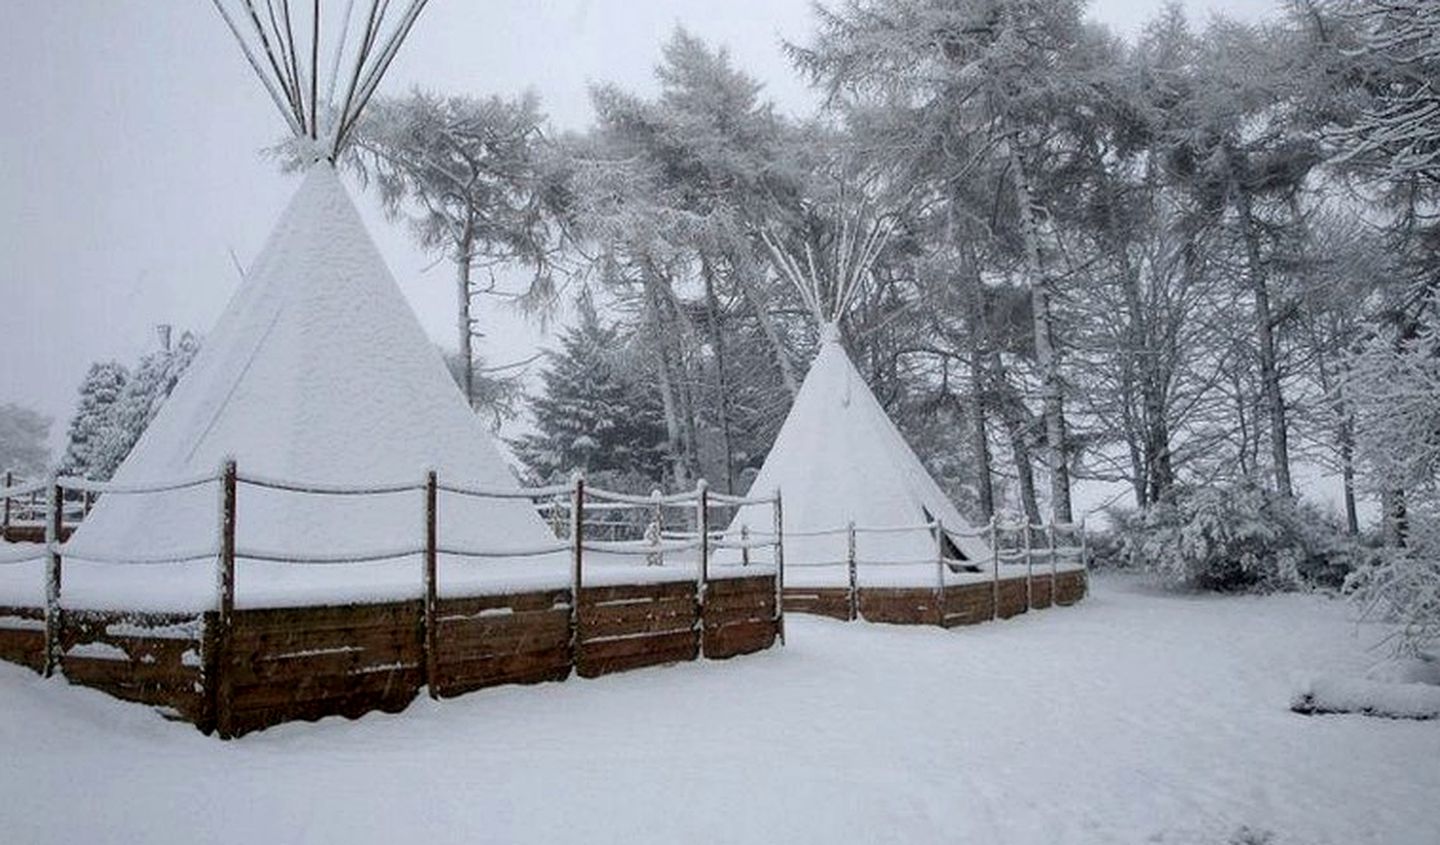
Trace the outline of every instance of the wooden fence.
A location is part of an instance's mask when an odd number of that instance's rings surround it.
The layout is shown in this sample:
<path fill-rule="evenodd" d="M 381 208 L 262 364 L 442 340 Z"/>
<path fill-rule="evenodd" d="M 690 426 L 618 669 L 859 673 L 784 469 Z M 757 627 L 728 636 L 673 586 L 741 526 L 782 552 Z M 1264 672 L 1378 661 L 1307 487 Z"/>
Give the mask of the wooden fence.
<path fill-rule="evenodd" d="M 586 488 L 582 478 L 568 486 L 524 491 L 492 491 L 441 485 L 433 472 L 412 488 L 343 489 L 243 477 L 231 461 L 216 476 L 156 485 L 117 486 L 55 478 L 44 485 L 49 505 L 45 544 L 2 562 L 46 560 L 46 607 L 0 607 L 0 657 L 47 674 L 60 671 L 71 681 L 160 708 L 167 714 L 228 738 L 290 720 L 402 710 L 423 688 L 438 699 L 497 685 L 567 679 L 572 673 L 587 677 L 705 657 L 720 659 L 767 649 L 784 634 L 778 572 L 762 567 L 733 567 L 718 576 L 710 570 L 710 547 L 725 543 L 709 529 L 710 509 L 769 501 L 710 495 L 703 482 L 689 495 L 637 497 Z M 310 495 L 360 495 L 410 489 L 423 493 L 426 519 L 423 546 L 376 555 L 376 559 L 420 554 L 424 562 L 420 595 L 412 600 L 277 608 L 236 608 L 235 562 L 254 556 L 236 541 L 237 486 L 244 483 Z M 180 489 L 218 482 L 221 490 L 216 607 L 196 614 L 166 614 L 65 608 L 61 601 L 64 545 L 60 535 L 67 484 L 107 495 Z M 440 490 L 459 495 L 534 498 L 570 493 L 569 540 L 531 553 L 569 552 L 571 582 L 568 587 L 455 597 L 438 595 L 437 567 L 440 554 L 486 556 L 481 550 L 452 549 L 441 544 L 436 502 Z M 657 532 L 645 542 L 593 544 L 585 533 L 586 503 L 594 497 L 600 507 L 693 508 L 694 530 L 682 543 L 662 543 Z M 658 561 L 666 552 L 699 551 L 696 577 L 660 581 L 652 569 L 642 583 L 586 585 L 585 553 L 596 549 Z M 19 489 L 33 495 L 36 484 Z"/>
<path fill-rule="evenodd" d="M 1084 525 L 1007 525 L 994 519 L 986 529 L 968 535 L 989 538 L 991 557 L 988 574 L 976 563 L 948 558 L 941 538 L 946 532 L 938 521 L 922 525 L 865 529 L 851 524 L 843 529 L 809 531 L 800 536 L 846 535 L 846 558 L 839 561 L 790 562 L 790 568 L 830 568 L 846 586 L 783 586 L 784 611 L 820 615 L 844 621 L 862 620 L 889 624 L 929 624 L 950 627 L 1012 617 L 1029 610 L 1076 603 L 1086 595 L 1088 582 L 1088 548 Z M 935 556 L 926 562 L 861 561 L 856 556 L 856 535 L 871 531 L 894 533 L 908 530 L 929 532 L 937 538 Z M 887 569 L 900 565 L 921 573 L 928 566 L 930 586 L 864 585 L 860 576 L 862 568 Z M 1056 540 L 1059 533 L 1071 534 L 1070 543 L 1062 546 Z M 965 583 L 953 583 L 954 575 L 967 572 Z M 1080 565 L 1078 569 L 1061 561 L 1068 556 Z M 1038 548 L 1033 538 L 1038 532 L 1045 540 Z M 975 576 L 989 574 L 983 581 Z"/>

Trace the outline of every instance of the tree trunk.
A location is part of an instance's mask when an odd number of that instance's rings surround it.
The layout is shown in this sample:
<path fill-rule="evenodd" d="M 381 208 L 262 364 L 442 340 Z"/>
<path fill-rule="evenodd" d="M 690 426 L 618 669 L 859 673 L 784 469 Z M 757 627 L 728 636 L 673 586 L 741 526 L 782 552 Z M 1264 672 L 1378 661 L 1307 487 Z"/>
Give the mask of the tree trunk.
<path fill-rule="evenodd" d="M 1063 398 L 1064 394 L 1059 355 L 1056 348 L 1052 309 L 1053 283 L 1044 271 L 1041 255 L 1039 225 L 1035 217 L 1027 171 L 1019 153 L 1012 150 L 1011 163 L 1014 170 L 1014 184 L 1028 271 L 1031 278 L 1031 294 L 1036 356 L 1042 382 L 1041 391 L 1048 463 L 1051 483 L 1051 511 L 1054 522 L 1068 523 L 1072 521 L 1072 513 Z"/>
<path fill-rule="evenodd" d="M 1271 447 L 1276 489 L 1282 496 L 1293 497 L 1288 450 L 1288 430 L 1284 400 L 1279 378 L 1273 316 L 1271 312 L 1269 291 L 1253 211 L 1252 197 L 1248 188 L 1237 175 L 1234 186 L 1235 200 L 1246 248 L 1248 279 L 1254 300 L 1257 338 L 1257 353 L 1262 390 L 1269 419 Z"/>
<path fill-rule="evenodd" d="M 709 259 L 702 255 L 701 260 L 702 273 L 705 289 L 707 322 L 716 358 L 716 384 L 718 396 L 718 406 L 725 476 L 725 493 L 734 494 L 734 454 L 732 438 L 729 395 L 724 337 L 720 327 L 719 304 L 714 282 L 714 271 Z"/>
<path fill-rule="evenodd" d="M 660 296 L 655 288 L 659 282 L 648 275 L 645 281 L 645 315 L 655 359 L 658 387 L 660 392 L 665 420 L 672 479 L 676 490 L 684 490 L 690 487 L 682 443 L 683 439 L 673 381 L 670 374 L 670 364 L 662 315 L 660 311 Z"/>
<path fill-rule="evenodd" d="M 462 388 L 468 405 L 474 409 L 474 381 L 473 324 L 471 314 L 471 276 L 474 238 L 472 226 L 467 220 L 456 255 L 457 279 L 457 312 L 458 352 L 460 359 L 462 378 Z"/>

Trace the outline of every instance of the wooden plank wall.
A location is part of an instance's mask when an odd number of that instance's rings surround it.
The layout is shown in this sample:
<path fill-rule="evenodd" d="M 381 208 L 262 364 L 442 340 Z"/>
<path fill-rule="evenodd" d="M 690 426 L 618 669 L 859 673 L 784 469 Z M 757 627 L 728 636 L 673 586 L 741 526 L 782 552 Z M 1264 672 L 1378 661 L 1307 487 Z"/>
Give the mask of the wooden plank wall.
<path fill-rule="evenodd" d="M 822 588 L 800 587 L 785 587 L 783 599 L 785 611 L 825 616 L 843 621 L 849 621 L 849 592 L 847 587 Z"/>
<path fill-rule="evenodd" d="M 1051 576 L 1048 572 L 1043 574 L 1034 574 L 1031 584 L 1031 593 L 1030 608 L 1035 609 L 1042 609 L 1050 607 L 1052 603 L 1052 583 Z"/>
<path fill-rule="evenodd" d="M 419 600 L 339 606 L 236 610 L 219 674 L 217 722 L 222 736 L 234 736 L 287 721 L 316 719 L 333 714 L 355 717 L 374 710 L 397 712 L 409 704 L 423 684 L 422 612 Z"/>
<path fill-rule="evenodd" d="M 436 696 L 446 697 L 501 684 L 565 680 L 573 670 L 586 677 L 696 659 L 702 651 L 709 658 L 724 658 L 770 648 L 778 637 L 773 576 L 710 581 L 703 613 L 695 581 L 583 588 L 572 627 L 569 589 L 439 600 L 436 617 L 434 677 L 427 679 L 423 609 L 420 600 L 335 606 L 235 610 L 228 637 L 220 634 L 217 614 L 183 615 L 65 610 L 63 617 L 61 670 L 70 681 L 163 709 L 168 714 L 229 738 L 288 721 L 404 709 L 429 681 Z M 37 608 L 0 608 L 0 658 L 41 670 L 44 639 L 44 612 Z"/>
<path fill-rule="evenodd" d="M 937 601 L 936 590 L 927 588 L 887 588 L 860 588 L 859 593 L 859 609 L 861 618 L 868 622 L 899 624 L 942 624 L 941 610 Z"/>
<path fill-rule="evenodd" d="M 948 627 L 976 624 L 996 619 L 995 595 L 999 597 L 999 618 L 1006 619 L 1027 612 L 1026 578 L 1002 578 L 998 590 L 992 581 L 946 586 L 942 606 L 937 607 L 935 591 L 927 588 L 860 588 L 858 599 L 860 617 L 869 622 L 895 624 L 937 624 Z M 1035 573 L 1030 583 L 1028 609 L 1043 609 L 1051 606 L 1073 604 L 1085 596 L 1087 574 L 1082 571 L 1059 572 L 1053 592 L 1050 572 Z M 785 588 L 785 612 L 811 613 L 841 620 L 848 620 L 849 593 L 845 587 L 809 588 Z"/>
<path fill-rule="evenodd" d="M 0 659 L 27 667 L 37 672 L 43 671 L 44 655 L 44 608 L 0 606 Z"/>
<path fill-rule="evenodd" d="M 704 626 L 703 649 L 705 658 L 722 659 L 764 650 L 772 646 L 778 633 L 776 621 L 775 588 L 774 578 L 766 576 L 716 580 L 708 583 L 704 606 Z"/>
<path fill-rule="evenodd" d="M 700 641 L 700 617 L 696 582 L 687 581 L 653 584 L 595 587 L 585 587 L 580 591 L 575 661 L 577 673 L 588 678 L 647 666 L 693 660 L 697 657 Z"/>
<path fill-rule="evenodd" d="M 1057 605 L 1072 605 L 1084 598 L 1087 593 L 1087 572 L 1079 570 L 1057 573 L 1054 598 Z"/>
<path fill-rule="evenodd" d="M 437 676 L 431 679 L 431 689 L 440 697 L 449 697 L 496 685 L 514 683 L 523 684 L 565 680 L 571 672 L 570 635 L 570 590 L 438 600 L 435 666 Z"/>
<path fill-rule="evenodd" d="M 192 614 L 174 614 L 65 610 L 61 630 L 61 671 L 71 683 L 95 688 L 121 699 L 155 706 L 170 717 L 201 724 L 206 718 L 207 709 L 202 674 L 203 617 Z"/>

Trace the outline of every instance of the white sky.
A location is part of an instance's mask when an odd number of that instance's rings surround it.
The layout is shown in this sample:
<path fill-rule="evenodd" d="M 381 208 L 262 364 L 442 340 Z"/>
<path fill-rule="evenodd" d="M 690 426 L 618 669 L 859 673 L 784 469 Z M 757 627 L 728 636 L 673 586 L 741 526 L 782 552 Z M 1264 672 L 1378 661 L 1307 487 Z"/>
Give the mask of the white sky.
<path fill-rule="evenodd" d="M 281 135 L 282 125 L 209 2 L 121 3 L 110 0 L 7 0 L 0 9 L 0 204 L 0 402 L 21 402 L 55 417 L 52 442 L 59 447 L 80 380 L 91 361 L 112 356 L 129 364 L 155 344 L 153 326 L 162 321 L 207 332 L 239 281 L 231 253 L 248 265 L 295 186 L 295 177 L 285 177 L 257 151 Z M 432 2 L 397 59 L 383 91 L 394 94 L 416 84 L 444 91 L 484 94 L 537 90 L 556 128 L 580 129 L 590 121 L 587 83 L 604 80 L 649 93 L 660 46 L 677 22 L 708 41 L 729 47 L 736 64 L 765 83 L 767 94 L 788 112 L 809 112 L 815 101 L 780 53 L 781 39 L 806 41 L 811 21 L 809 0 L 439 0 Z M 373 232 L 400 285 L 433 338 L 453 346 L 450 270 L 412 247 L 400 228 L 383 220 L 371 198 L 356 194 Z M 482 304 L 483 354 L 495 364 L 527 357 L 544 338 L 539 330 L 488 302 Z M 1131 35 L 1162 6 L 1160 0 L 1095 0 L 1091 16 Z M 1215 10 L 1253 20 L 1274 9 L 1273 0 L 1185 0 L 1198 23 Z"/>

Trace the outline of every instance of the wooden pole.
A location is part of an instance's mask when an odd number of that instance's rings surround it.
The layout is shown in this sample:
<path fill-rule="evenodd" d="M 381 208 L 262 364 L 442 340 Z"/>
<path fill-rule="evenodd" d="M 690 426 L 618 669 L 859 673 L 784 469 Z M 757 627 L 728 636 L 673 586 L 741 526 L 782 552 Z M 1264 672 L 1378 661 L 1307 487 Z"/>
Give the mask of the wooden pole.
<path fill-rule="evenodd" d="M 999 524 L 998 517 L 992 515 L 990 528 L 991 532 L 992 566 L 993 573 L 992 584 L 992 619 L 999 619 L 999 567 L 1000 563 L 999 548 Z"/>
<path fill-rule="evenodd" d="M 224 463 L 221 481 L 220 553 L 217 580 L 217 630 L 215 640 L 216 657 L 213 662 L 215 677 L 209 681 L 214 697 L 214 715 L 217 733 L 223 738 L 232 737 L 230 696 L 230 647 L 234 616 L 237 506 L 237 474 L 236 463 L 232 458 Z"/>
<path fill-rule="evenodd" d="M 749 539 L 750 535 L 748 525 L 742 524 L 740 533 L 741 543 L 741 548 L 742 566 L 750 566 L 750 559 Z"/>
<path fill-rule="evenodd" d="M 62 558 L 60 548 L 60 538 L 63 531 L 63 489 L 53 480 L 49 488 L 48 515 L 46 522 L 45 539 L 48 551 L 46 577 L 45 644 L 43 659 L 43 675 L 50 678 L 57 668 L 61 668 L 61 629 L 63 622 L 61 606 Z"/>
<path fill-rule="evenodd" d="M 571 496 L 571 521 L 570 528 L 572 580 L 571 599 L 571 657 L 572 665 L 578 665 L 579 649 L 579 627 L 580 621 L 579 610 L 581 597 L 583 576 L 583 531 L 585 482 L 583 474 L 577 473 L 574 478 Z"/>
<path fill-rule="evenodd" d="M 859 615 L 858 600 L 858 579 L 856 553 L 856 534 L 855 525 L 852 519 L 847 526 L 847 567 L 849 596 L 848 617 L 851 622 L 857 620 Z"/>
<path fill-rule="evenodd" d="M 699 643 L 699 654 L 704 655 L 705 625 L 705 602 L 708 583 L 708 568 L 710 543 L 709 532 L 709 505 L 708 482 L 702 477 L 697 483 L 697 524 L 699 532 L 699 555 L 696 590 L 696 613 L 700 624 Z"/>
<path fill-rule="evenodd" d="M 1088 573 L 1088 540 L 1086 524 L 1086 518 L 1082 517 L 1080 524 L 1081 561 L 1083 580 L 1083 588 L 1082 597 L 1088 594 L 1088 586 L 1089 582 Z"/>
<path fill-rule="evenodd" d="M 439 699 L 438 654 L 436 640 L 438 616 L 438 573 L 437 568 L 438 546 L 438 481 L 436 472 L 432 470 L 427 473 L 424 494 L 425 526 L 424 579 L 424 595 L 422 612 L 424 662 L 425 677 L 429 695 L 433 699 Z"/>
<path fill-rule="evenodd" d="M 944 576 L 945 566 L 945 533 L 943 522 L 939 517 L 934 522 L 936 533 L 936 546 L 937 576 L 935 601 L 938 624 L 943 627 L 945 623 L 945 580 Z"/>
<path fill-rule="evenodd" d="M 87 517 L 91 511 L 93 504 L 94 497 L 91 491 L 83 491 L 83 499 L 82 516 Z"/>
<path fill-rule="evenodd" d="M 775 577 L 776 591 L 776 612 L 777 632 L 781 645 L 785 645 L 785 634 L 783 596 L 784 590 L 784 562 L 783 507 L 780 489 L 775 490 L 773 504 L 773 527 L 775 538 L 775 551 L 776 573 Z"/>

